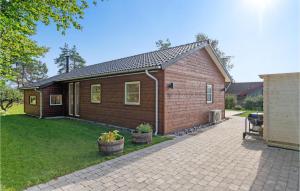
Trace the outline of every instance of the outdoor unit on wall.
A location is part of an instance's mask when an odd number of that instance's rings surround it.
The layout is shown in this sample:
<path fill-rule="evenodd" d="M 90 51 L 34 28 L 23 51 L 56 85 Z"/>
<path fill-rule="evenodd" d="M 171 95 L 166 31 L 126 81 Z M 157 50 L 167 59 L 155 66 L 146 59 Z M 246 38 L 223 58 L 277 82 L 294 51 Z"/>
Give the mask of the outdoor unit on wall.
<path fill-rule="evenodd" d="M 209 113 L 209 123 L 217 123 L 221 121 L 222 117 L 222 110 L 210 110 Z"/>

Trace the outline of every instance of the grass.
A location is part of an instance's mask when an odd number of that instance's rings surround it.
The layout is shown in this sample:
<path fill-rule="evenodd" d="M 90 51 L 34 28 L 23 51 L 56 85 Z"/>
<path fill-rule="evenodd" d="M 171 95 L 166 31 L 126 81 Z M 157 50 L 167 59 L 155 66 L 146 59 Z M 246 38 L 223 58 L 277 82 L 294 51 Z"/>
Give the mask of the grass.
<path fill-rule="evenodd" d="M 27 116 L 23 114 L 22 105 L 17 105 L 10 109 L 6 115 L 1 117 L 1 168 L 2 172 L 1 179 L 1 185 L 4 190 L 21 190 L 27 187 L 40 183 L 48 181 L 56 177 L 61 176 L 86 167 L 120 156 L 121 155 L 106 156 L 99 154 L 96 142 L 98 136 L 103 132 L 111 129 L 103 126 L 65 119 L 39 119 Z M 135 145 L 131 143 L 132 138 L 129 132 L 120 132 L 125 138 L 125 143 L 124 154 L 144 148 L 150 145 Z M 156 144 L 171 139 L 171 138 L 163 136 L 154 136 L 152 144 Z"/>
<path fill-rule="evenodd" d="M 255 113 L 258 111 L 247 110 L 246 111 L 242 111 L 244 112 L 238 115 L 238 116 L 242 117 L 246 117 L 251 113 Z"/>
<path fill-rule="evenodd" d="M 256 113 L 257 111 L 257 110 L 237 110 L 227 109 L 225 110 L 238 111 L 243 112 L 240 114 L 236 116 L 245 117 L 246 117 L 250 114 L 252 113 Z M 258 111 L 259 112 L 264 112 L 262 111 Z"/>

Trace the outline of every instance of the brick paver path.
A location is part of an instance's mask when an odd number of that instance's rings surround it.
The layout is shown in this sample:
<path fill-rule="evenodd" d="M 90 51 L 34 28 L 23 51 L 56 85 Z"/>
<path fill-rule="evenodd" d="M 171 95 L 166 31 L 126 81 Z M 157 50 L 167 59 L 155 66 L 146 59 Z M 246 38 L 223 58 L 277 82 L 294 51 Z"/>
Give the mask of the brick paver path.
<path fill-rule="evenodd" d="M 277 190 L 281 191 L 286 190 L 299 190 L 299 152 L 289 150 L 267 147 L 262 140 L 249 139 L 245 141 L 242 140 L 242 135 L 244 119 L 239 117 L 233 117 L 231 119 L 193 136 L 180 137 L 175 140 L 169 141 L 102 163 L 70 174 L 51 181 L 45 184 L 38 185 L 30 188 L 27 190 L 104 190 L 108 191 L 115 190 L 136 190 L 140 191 L 145 190 L 153 191 L 158 190 L 193 190 L 197 191 L 202 190 Z"/>

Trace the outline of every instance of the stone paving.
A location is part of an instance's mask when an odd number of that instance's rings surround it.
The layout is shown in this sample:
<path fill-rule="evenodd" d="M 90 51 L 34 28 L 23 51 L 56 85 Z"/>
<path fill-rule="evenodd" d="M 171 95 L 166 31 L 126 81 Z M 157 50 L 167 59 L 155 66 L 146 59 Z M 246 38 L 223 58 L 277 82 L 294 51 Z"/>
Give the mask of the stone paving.
<path fill-rule="evenodd" d="M 202 190 L 276 190 L 280 191 L 285 190 L 299 190 L 299 152 L 271 147 L 266 146 L 262 140 L 252 139 L 242 140 L 242 135 L 244 119 L 233 115 L 229 120 L 203 131 L 196 135 L 189 135 L 169 141 L 126 155 L 120 157 L 58 178 L 47 183 L 38 185 L 30 188 L 27 190 L 100 190 L 111 191 L 115 190 L 148 191 L 162 190 L 166 191 L 171 190 L 193 190 L 197 191 Z"/>

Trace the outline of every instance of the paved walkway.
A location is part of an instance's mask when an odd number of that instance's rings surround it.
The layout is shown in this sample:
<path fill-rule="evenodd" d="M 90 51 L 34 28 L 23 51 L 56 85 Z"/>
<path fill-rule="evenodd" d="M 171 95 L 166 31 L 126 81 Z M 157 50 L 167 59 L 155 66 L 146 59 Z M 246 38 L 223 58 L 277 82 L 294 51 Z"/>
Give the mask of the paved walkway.
<path fill-rule="evenodd" d="M 193 136 L 186 136 L 141 150 L 73 173 L 59 178 L 50 182 L 32 187 L 27 190 L 104 190 L 108 191 L 117 190 L 136 190 L 140 191 L 147 190 L 151 191 L 160 190 L 193 190 L 197 191 L 204 190 L 287 190 L 299 191 L 299 152 L 275 148 L 267 147 L 262 140 L 249 139 L 245 141 L 242 140 L 242 135 L 244 120 L 243 118 L 232 116 L 231 119 L 205 131 Z"/>

